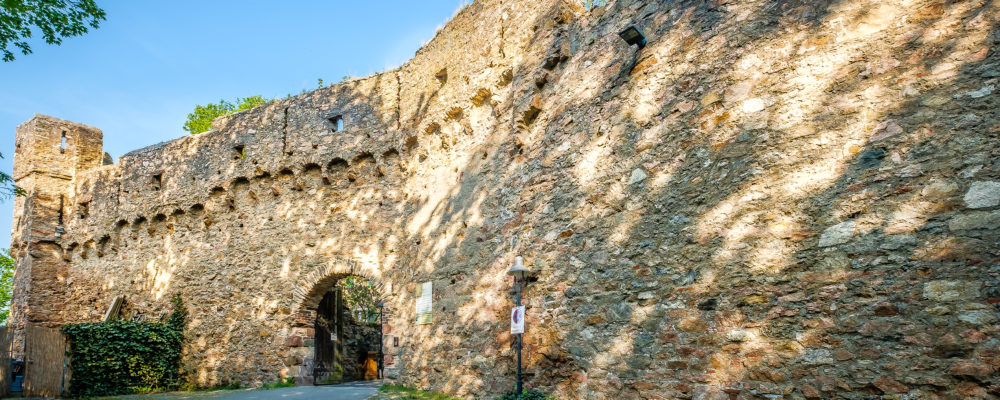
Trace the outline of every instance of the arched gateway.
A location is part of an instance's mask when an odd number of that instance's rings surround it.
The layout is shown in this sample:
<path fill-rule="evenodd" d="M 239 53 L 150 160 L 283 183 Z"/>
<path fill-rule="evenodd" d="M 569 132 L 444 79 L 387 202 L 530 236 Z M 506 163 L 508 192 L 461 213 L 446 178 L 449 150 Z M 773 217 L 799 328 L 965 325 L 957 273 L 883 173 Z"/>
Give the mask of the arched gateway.
<path fill-rule="evenodd" d="M 380 290 L 382 286 L 372 273 L 364 271 L 355 260 L 341 260 L 304 277 L 303 283 L 314 282 L 308 292 L 295 291 L 293 303 L 298 304 L 291 332 L 286 341 L 291 362 L 288 368 L 293 368 L 295 381 L 300 384 L 328 384 L 356 380 L 378 379 L 382 376 L 385 343 L 383 338 L 384 304 L 385 299 Z M 375 375 L 370 369 L 371 365 L 376 367 Z"/>

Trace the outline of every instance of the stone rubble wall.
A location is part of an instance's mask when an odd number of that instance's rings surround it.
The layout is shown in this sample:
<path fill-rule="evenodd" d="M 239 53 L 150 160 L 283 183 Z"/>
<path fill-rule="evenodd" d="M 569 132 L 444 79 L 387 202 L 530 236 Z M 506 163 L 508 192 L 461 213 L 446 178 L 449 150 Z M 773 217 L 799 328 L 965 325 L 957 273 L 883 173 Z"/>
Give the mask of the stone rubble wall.
<path fill-rule="evenodd" d="M 525 291 L 528 333 L 524 336 L 527 384 L 569 398 L 987 398 L 1000 396 L 1000 245 L 999 1 L 621 1 L 588 10 L 570 0 L 519 1 L 477 0 L 460 12 L 412 60 L 395 70 L 345 82 L 214 121 L 215 130 L 134 151 L 110 166 L 73 167 L 64 236 L 51 240 L 64 252 L 65 272 L 58 292 L 23 291 L 19 299 L 49 307 L 30 311 L 52 324 L 98 319 L 117 294 L 150 316 L 167 312 L 169 297 L 178 292 L 191 308 L 184 368 L 199 386 L 234 381 L 256 384 L 291 375 L 309 383 L 313 309 L 330 284 L 346 274 L 361 274 L 384 284 L 389 321 L 385 327 L 388 374 L 404 384 L 471 397 L 502 393 L 512 388 L 514 364 L 507 324 L 513 282 L 503 273 L 519 254 L 536 275 Z M 416 286 L 433 281 L 433 323 L 415 325 Z M 643 50 L 627 46 L 617 34 L 630 24 L 640 27 L 649 42 Z M 34 149 L 18 152 L 18 165 L 52 154 Z M 18 204 L 19 219 L 51 219 L 26 206 Z M 50 184 L 19 182 L 31 192 Z M 337 115 L 343 118 L 345 131 L 333 132 Z M 44 278 L 28 268 L 32 283 Z"/>
<path fill-rule="evenodd" d="M 378 349 L 379 337 L 378 325 L 359 323 L 352 317 L 348 317 L 344 325 L 344 359 L 343 366 L 344 370 L 343 377 L 345 381 L 364 380 L 364 371 L 360 360 L 364 360 L 370 351 L 377 353 Z M 345 315 L 350 315 L 349 310 L 345 310 Z"/>

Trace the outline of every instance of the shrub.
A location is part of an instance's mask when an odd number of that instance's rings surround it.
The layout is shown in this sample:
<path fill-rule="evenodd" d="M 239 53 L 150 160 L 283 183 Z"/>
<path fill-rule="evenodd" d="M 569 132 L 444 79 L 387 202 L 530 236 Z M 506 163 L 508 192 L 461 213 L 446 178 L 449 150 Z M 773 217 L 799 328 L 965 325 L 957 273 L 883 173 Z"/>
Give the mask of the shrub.
<path fill-rule="evenodd" d="M 188 114 L 186 121 L 183 126 L 183 129 L 191 134 L 196 134 L 211 130 L 211 121 L 218 117 L 250 109 L 262 105 L 268 104 L 273 101 L 266 99 L 259 95 L 242 98 L 237 98 L 235 103 L 220 99 L 219 103 L 210 103 L 206 105 L 196 105 L 194 111 Z"/>
<path fill-rule="evenodd" d="M 496 399 L 497 400 L 557 400 L 554 396 L 549 395 L 537 390 L 523 390 L 520 398 L 516 395 L 516 391 L 511 391 Z"/>
<path fill-rule="evenodd" d="M 380 387 L 378 391 L 389 394 L 395 399 L 406 400 L 461 400 L 460 398 L 451 396 L 441 393 L 431 392 L 415 389 L 400 385 L 393 385 L 385 384 Z"/>
<path fill-rule="evenodd" d="M 72 374 L 70 387 L 73 395 L 88 397 L 177 389 L 180 382 L 180 366 L 184 325 L 187 313 L 179 296 L 173 299 L 174 309 L 165 323 L 118 321 L 64 325 L 62 331 L 68 336 L 70 347 L 68 352 Z"/>
<path fill-rule="evenodd" d="M 293 377 L 286 377 L 288 378 L 280 379 L 276 382 L 262 385 L 261 389 L 265 390 L 289 387 L 294 387 L 295 385 Z"/>

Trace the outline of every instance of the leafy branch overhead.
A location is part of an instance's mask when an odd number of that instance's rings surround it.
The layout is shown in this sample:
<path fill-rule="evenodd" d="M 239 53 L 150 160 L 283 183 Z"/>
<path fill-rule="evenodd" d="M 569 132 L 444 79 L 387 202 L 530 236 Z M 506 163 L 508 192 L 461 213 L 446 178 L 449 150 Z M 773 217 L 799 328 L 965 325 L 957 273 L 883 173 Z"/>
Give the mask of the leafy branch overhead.
<path fill-rule="evenodd" d="M 16 185 L 12 176 L 0 170 L 0 200 L 4 200 L 14 196 L 20 196 L 25 195 L 25 191 Z M 4 155 L 0 154 L 0 159 L 2 159 Z"/>
<path fill-rule="evenodd" d="M 99 7 L 94 0 L 0 0 L 0 50 L 3 54 L 3 61 L 8 62 L 15 60 L 14 50 L 18 50 L 26 56 L 32 52 L 29 41 L 36 29 L 41 32 L 42 38 L 47 44 L 61 45 L 63 39 L 87 33 L 90 28 L 97 29 L 101 21 L 106 19 L 106 12 Z"/>

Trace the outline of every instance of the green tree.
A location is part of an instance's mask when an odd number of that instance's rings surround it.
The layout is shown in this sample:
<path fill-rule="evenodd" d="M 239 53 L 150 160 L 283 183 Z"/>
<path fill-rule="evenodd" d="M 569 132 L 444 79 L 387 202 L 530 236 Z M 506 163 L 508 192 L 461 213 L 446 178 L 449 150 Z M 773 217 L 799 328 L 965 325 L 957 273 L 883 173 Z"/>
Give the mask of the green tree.
<path fill-rule="evenodd" d="M 9 249 L 2 249 L 0 252 L 0 325 L 7 325 L 10 309 L 10 304 L 12 296 L 13 281 L 15 262 L 14 258 L 10 254 Z"/>
<path fill-rule="evenodd" d="M 235 103 L 220 99 L 219 103 L 210 103 L 206 105 L 196 105 L 194 111 L 188 114 L 187 119 L 182 128 L 191 134 L 196 134 L 205 132 L 211 129 L 211 123 L 213 119 L 236 112 L 247 110 L 271 102 L 271 101 L 259 95 L 255 95 L 244 98 L 237 98 Z"/>
<path fill-rule="evenodd" d="M 35 29 L 39 30 L 46 44 L 61 45 L 63 38 L 78 36 L 88 32 L 89 28 L 98 29 L 101 21 L 106 19 L 106 12 L 97 6 L 95 0 L 0 0 L 0 48 L 3 54 L 3 61 L 8 62 L 15 60 L 13 49 L 18 49 L 24 56 L 32 52 L 27 40 L 31 38 Z"/>
<path fill-rule="evenodd" d="M 349 276 L 342 279 L 339 284 L 343 291 L 343 295 L 347 308 L 351 310 L 358 322 L 373 322 L 377 321 L 379 309 L 378 304 L 381 300 L 381 288 L 372 281 L 368 279 L 358 276 Z"/>
<path fill-rule="evenodd" d="M 13 196 L 18 195 L 24 195 L 24 190 L 16 186 L 12 177 L 8 174 L 0 170 L 0 200 L 7 199 Z M 0 159 L 2 159 L 4 155 L 0 154 Z"/>

